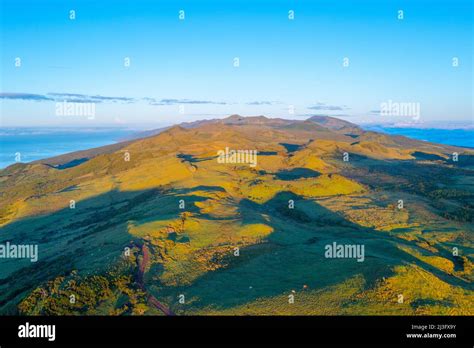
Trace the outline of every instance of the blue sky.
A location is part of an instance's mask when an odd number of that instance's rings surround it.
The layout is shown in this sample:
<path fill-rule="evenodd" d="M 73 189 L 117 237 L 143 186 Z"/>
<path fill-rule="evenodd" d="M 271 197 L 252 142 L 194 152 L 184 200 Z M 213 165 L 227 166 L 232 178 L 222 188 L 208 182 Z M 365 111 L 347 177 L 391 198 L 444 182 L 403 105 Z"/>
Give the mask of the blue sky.
<path fill-rule="evenodd" d="M 473 53 L 472 0 L 347 1 L 343 0 L 244 0 L 120 1 L 2 0 L 1 11 L 1 113 L 3 126 L 141 124 L 160 125 L 233 114 L 256 115 L 302 119 L 314 114 L 334 115 L 357 123 L 390 121 L 377 113 L 382 103 L 387 101 L 420 103 L 421 123 L 432 124 L 448 122 L 473 123 L 472 57 Z M 64 100 L 75 102 L 95 102 L 96 118 L 57 116 L 55 104 Z M 453 56 L 459 58 L 459 67 L 452 67 Z M 185 20 L 179 20 L 179 10 L 185 10 Z M 75 10 L 76 19 L 69 19 L 69 10 Z M 130 57 L 130 67 L 123 66 L 125 57 Z M 397 18 L 399 9 L 404 11 L 403 21 Z M 21 58 L 21 67 L 14 66 L 16 57 Z M 239 57 L 240 67 L 234 67 L 234 57 Z M 412 118 L 402 118 L 395 121 L 410 123 Z M 290 10 L 294 11 L 294 21 L 287 18 Z M 349 67 L 343 67 L 344 57 L 349 58 Z M 294 115 L 288 112 L 293 105 Z"/>

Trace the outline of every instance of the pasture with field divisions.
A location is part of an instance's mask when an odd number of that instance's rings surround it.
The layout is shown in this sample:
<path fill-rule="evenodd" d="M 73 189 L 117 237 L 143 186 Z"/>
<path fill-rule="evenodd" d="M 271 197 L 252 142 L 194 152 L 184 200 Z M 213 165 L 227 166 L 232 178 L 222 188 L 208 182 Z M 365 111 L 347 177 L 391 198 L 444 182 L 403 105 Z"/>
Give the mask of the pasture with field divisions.
<path fill-rule="evenodd" d="M 225 119 L 189 122 L 117 144 L 28 163 L 17 163 L 0 171 L 0 243 L 38 244 L 38 262 L 0 257 L 0 313 L 36 315 L 340 315 L 474 315 L 473 263 L 474 259 L 474 150 L 430 143 L 363 130 L 351 123 L 328 117 L 316 117 L 300 121 L 234 115 Z M 359 263 L 354 257 L 328 258 L 324 247 L 334 244 L 364 246 L 364 261 Z M 256 166 L 240 161 L 217 161 L 217 154 L 228 149 L 257 151 Z"/>

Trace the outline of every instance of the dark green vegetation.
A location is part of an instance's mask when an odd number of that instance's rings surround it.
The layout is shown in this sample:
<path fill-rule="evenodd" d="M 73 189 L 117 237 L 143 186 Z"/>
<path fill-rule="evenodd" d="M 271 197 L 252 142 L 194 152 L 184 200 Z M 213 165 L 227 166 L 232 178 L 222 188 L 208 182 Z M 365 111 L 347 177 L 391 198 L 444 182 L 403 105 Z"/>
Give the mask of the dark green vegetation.
<path fill-rule="evenodd" d="M 362 314 L 422 314 L 465 315 L 474 313 L 473 262 L 474 155 L 470 150 L 363 131 L 353 124 L 335 119 L 318 117 L 305 121 L 293 121 L 260 117 L 246 118 L 235 115 L 223 120 L 201 121 L 146 134 L 146 138 L 27 164 L 16 164 L 0 172 L 0 243 L 39 244 L 39 261 L 0 259 L 0 313 L 41 315 L 88 314 L 118 315 L 255 314 L 315 315 Z M 216 153 L 226 148 L 258 151 L 258 165 L 254 168 L 247 163 L 222 164 L 217 162 Z M 333 244 L 362 244 L 365 248 L 365 260 L 325 258 L 325 246 Z M 453 152 L 459 153 L 459 162 L 452 161 Z M 342 161 L 345 153 L 349 153 L 349 162 Z"/>

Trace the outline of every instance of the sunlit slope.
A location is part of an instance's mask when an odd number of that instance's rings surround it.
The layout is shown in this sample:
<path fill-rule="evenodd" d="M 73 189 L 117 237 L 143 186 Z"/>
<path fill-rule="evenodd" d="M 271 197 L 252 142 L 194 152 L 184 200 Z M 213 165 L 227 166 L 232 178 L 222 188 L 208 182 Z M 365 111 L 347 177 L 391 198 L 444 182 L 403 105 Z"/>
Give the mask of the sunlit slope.
<path fill-rule="evenodd" d="M 172 127 L 155 135 L 106 148 L 25 164 L 16 164 L 0 172 L 0 241 L 39 245 L 39 262 L 0 258 L 0 312 L 34 314 L 164 314 L 163 306 L 179 314 L 472 314 L 473 210 L 473 156 L 469 150 L 362 131 L 354 125 L 330 120 L 289 121 L 262 117 L 245 118 L 235 115 L 223 120 L 214 120 Z M 327 259 L 324 246 L 334 243 L 365 245 L 364 262 L 353 259 Z M 256 163 L 220 163 L 218 153 L 227 150 L 258 150 Z M 77 294 L 78 301 L 71 305 L 68 299 L 71 293 Z M 453 161 L 453 153 L 458 153 L 459 161 Z"/>

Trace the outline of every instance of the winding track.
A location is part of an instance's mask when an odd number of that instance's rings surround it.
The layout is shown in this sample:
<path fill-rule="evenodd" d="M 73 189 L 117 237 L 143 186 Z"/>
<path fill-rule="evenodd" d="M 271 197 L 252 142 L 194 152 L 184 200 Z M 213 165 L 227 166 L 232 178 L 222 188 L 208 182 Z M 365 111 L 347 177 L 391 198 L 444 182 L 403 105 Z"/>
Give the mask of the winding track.
<path fill-rule="evenodd" d="M 146 270 L 150 263 L 150 254 L 147 246 L 144 242 L 141 248 L 138 244 L 133 244 L 138 247 L 141 251 L 143 257 L 141 261 L 137 261 L 138 263 L 138 268 L 137 281 L 141 290 L 145 292 L 147 295 L 148 302 L 153 306 L 161 311 L 168 316 L 174 316 L 175 314 L 166 306 L 157 300 L 153 295 L 148 293 L 145 286 L 144 281 L 144 274 Z"/>

